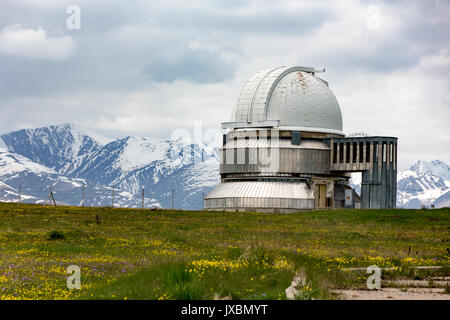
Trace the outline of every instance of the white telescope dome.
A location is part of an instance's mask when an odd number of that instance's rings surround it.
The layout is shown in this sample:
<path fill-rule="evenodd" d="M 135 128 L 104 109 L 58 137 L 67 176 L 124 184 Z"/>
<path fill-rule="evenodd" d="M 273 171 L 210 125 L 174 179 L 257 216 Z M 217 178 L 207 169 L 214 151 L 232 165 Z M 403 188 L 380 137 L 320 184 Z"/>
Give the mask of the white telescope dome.
<path fill-rule="evenodd" d="M 264 70 L 257 73 L 244 85 L 232 115 L 232 122 L 235 128 L 240 128 L 239 124 L 247 124 L 244 126 L 258 127 L 258 124 L 277 121 L 280 129 L 340 134 L 344 136 L 341 111 L 337 100 L 325 81 L 315 76 L 316 69 L 302 67 L 279 67 L 279 68 Z"/>

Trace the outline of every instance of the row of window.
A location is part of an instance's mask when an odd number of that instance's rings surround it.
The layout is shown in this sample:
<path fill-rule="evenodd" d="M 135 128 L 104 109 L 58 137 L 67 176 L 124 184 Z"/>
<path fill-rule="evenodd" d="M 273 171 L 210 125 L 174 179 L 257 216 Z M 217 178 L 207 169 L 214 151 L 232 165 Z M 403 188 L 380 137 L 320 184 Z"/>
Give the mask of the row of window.
<path fill-rule="evenodd" d="M 340 163 L 369 163 L 371 160 L 371 151 L 370 147 L 371 143 L 369 141 L 365 142 L 349 142 L 333 143 L 333 163 L 338 163 L 338 158 Z M 382 152 L 382 162 L 387 162 L 387 148 L 389 148 L 389 161 L 391 164 L 394 160 L 394 153 L 395 147 L 393 142 L 388 143 L 383 141 L 381 144 Z M 379 150 L 379 142 L 375 141 L 373 144 L 374 157 L 373 162 L 378 162 Z M 352 146 L 353 150 L 352 155 L 350 151 Z M 357 158 L 359 150 L 359 159 Z M 365 144 L 365 150 L 363 149 Z M 339 146 L 339 152 L 338 149 L 338 144 Z M 344 145 L 345 147 L 345 153 L 344 150 Z"/>

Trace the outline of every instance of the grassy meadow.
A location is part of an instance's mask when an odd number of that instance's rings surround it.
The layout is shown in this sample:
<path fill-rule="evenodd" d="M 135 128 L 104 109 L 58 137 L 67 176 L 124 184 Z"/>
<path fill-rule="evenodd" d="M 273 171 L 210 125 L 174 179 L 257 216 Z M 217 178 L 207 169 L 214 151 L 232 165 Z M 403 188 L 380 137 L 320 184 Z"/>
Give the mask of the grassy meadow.
<path fill-rule="evenodd" d="M 365 285 L 366 273 L 350 271 L 346 268 L 374 265 L 393 268 L 383 276 L 393 279 L 405 277 L 424 278 L 432 272 L 436 275 L 450 275 L 450 209 L 422 210 L 345 210 L 307 211 L 294 214 L 233 213 L 190 211 L 64 207 L 51 207 L 0 203 L 0 299 L 286 299 L 285 290 L 290 284 L 295 275 L 302 274 L 307 281 L 299 288 L 298 299 L 338 299 L 331 291 L 335 289 L 360 288 Z M 71 264 L 81 267 L 81 290 L 70 290 L 66 288 L 67 269 Z M 444 266 L 433 271 L 413 268 L 415 266 Z"/>

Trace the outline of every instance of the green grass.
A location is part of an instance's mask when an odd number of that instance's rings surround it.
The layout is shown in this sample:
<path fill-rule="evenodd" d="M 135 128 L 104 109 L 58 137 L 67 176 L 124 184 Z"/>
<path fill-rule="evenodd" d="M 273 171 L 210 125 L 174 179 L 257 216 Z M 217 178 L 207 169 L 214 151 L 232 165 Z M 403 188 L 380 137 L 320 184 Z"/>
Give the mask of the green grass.
<path fill-rule="evenodd" d="M 298 299 L 332 299 L 331 289 L 357 288 L 365 285 L 366 273 L 344 271 L 350 267 L 366 267 L 373 264 L 397 269 L 383 274 L 386 279 L 406 277 L 426 278 L 432 275 L 448 275 L 450 264 L 447 249 L 450 245 L 450 209 L 424 210 L 349 210 L 309 211 L 290 214 L 237 213 L 187 211 L 65 207 L 58 208 L 33 205 L 0 204 L 0 299 L 186 299 L 286 299 L 285 290 L 300 270 L 307 276 L 308 286 L 299 291 Z M 81 267 L 82 289 L 70 291 L 66 287 L 66 268 L 73 264 Z M 418 265 L 440 265 L 446 268 L 430 271 L 413 269 Z"/>

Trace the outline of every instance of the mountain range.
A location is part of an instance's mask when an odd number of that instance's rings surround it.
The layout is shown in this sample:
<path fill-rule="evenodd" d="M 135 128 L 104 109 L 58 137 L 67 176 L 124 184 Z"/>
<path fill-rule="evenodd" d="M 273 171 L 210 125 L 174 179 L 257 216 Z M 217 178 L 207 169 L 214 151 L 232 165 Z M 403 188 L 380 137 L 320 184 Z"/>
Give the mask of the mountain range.
<path fill-rule="evenodd" d="M 200 143 L 187 144 L 182 141 L 149 137 L 127 137 L 119 139 L 109 139 L 73 124 L 64 124 L 34 129 L 25 129 L 5 134 L 0 136 L 0 201 L 18 201 L 20 187 L 21 201 L 41 204 L 47 200 L 51 188 L 58 204 L 77 205 L 83 204 L 83 192 L 85 206 L 109 206 L 138 207 L 142 206 L 142 188 L 144 188 L 144 204 L 146 208 L 155 207 L 171 208 L 173 195 L 174 208 L 193 209 L 202 209 L 202 195 L 206 195 L 219 181 L 219 157 L 216 149 Z M 450 166 L 442 161 L 436 160 L 431 162 L 417 161 L 407 170 L 398 172 L 397 208 L 417 208 L 434 205 L 436 207 L 450 206 Z M 352 177 L 351 183 L 356 190 L 360 190 L 358 175 Z"/>
<path fill-rule="evenodd" d="M 56 200 L 64 204 L 81 205 L 84 188 L 85 206 L 112 206 L 114 189 L 114 205 L 126 207 L 140 207 L 142 203 L 142 188 L 144 188 L 144 207 L 163 207 L 168 208 L 172 206 L 172 189 L 175 208 L 198 209 L 202 208 L 202 195 L 210 191 L 219 181 L 217 151 L 202 144 L 187 144 L 182 142 L 148 137 L 129 137 L 113 140 L 99 136 L 73 124 L 63 124 L 35 129 L 24 129 L 0 136 L 0 200 L 5 201 L 18 201 L 18 187 L 21 186 L 22 198 L 25 202 L 42 202 L 47 199 L 51 186 Z"/>

